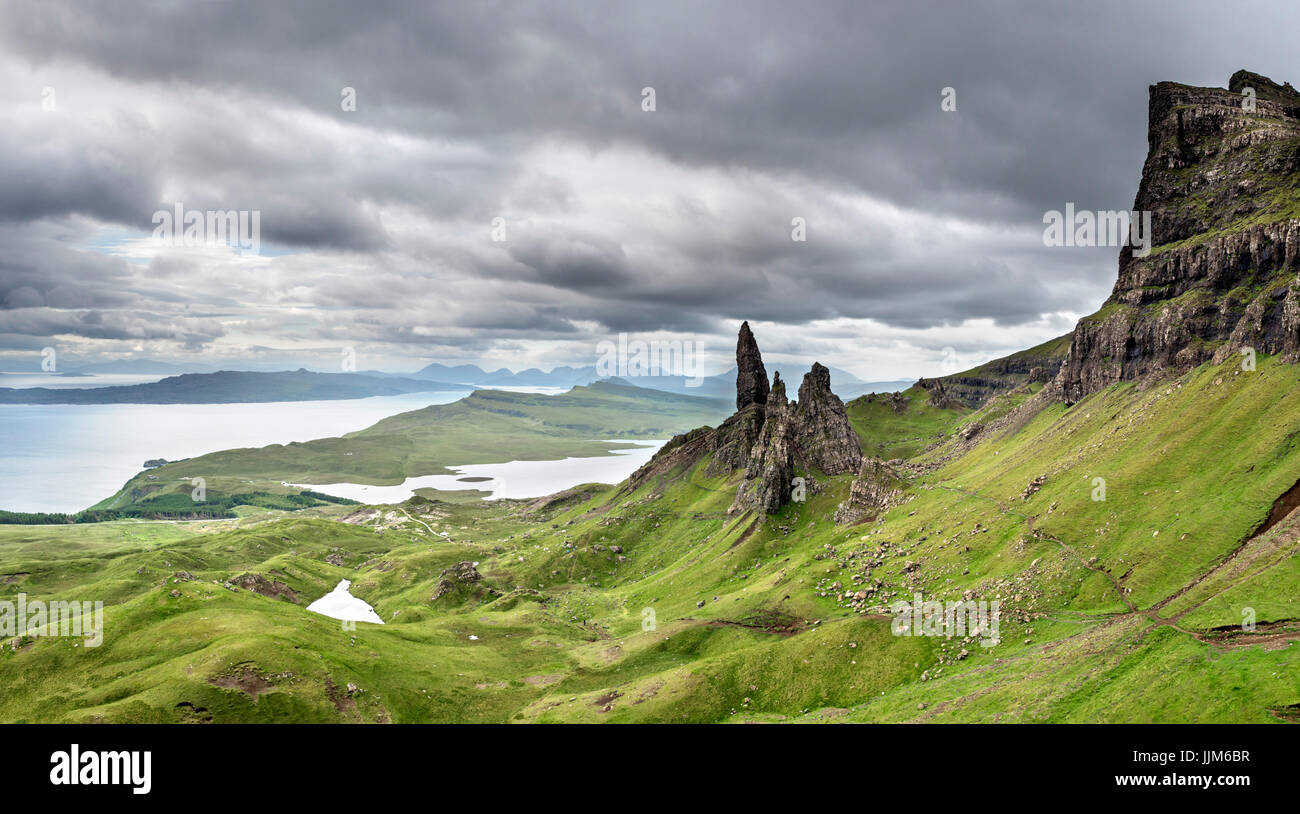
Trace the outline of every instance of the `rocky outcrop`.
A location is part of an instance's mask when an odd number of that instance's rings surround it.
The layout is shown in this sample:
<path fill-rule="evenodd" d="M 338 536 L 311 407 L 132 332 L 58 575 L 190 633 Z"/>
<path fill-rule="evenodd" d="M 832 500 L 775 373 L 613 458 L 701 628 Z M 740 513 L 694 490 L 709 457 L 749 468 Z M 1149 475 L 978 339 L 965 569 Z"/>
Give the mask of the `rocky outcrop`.
<path fill-rule="evenodd" d="M 793 404 L 787 402 L 784 384 L 776 374 L 766 410 L 766 418 L 760 438 L 751 451 L 746 474 L 731 508 L 732 513 L 752 509 L 771 514 L 791 499 L 796 469 L 815 470 L 828 475 L 856 472 L 862 459 L 860 440 L 850 424 L 843 403 L 830 389 L 829 369 L 815 362 L 800 387 L 798 401 Z"/>
<path fill-rule="evenodd" d="M 1243 70 L 1232 77 L 1227 90 L 1162 83 L 1151 87 L 1149 105 L 1149 150 L 1134 208 L 1152 212 L 1151 253 L 1141 258 L 1128 245 L 1120 251 L 1118 279 L 1109 299 L 1097 313 L 1079 321 L 1065 362 L 1051 387 L 1069 404 L 1114 383 L 1230 358 L 1245 348 L 1295 359 L 1300 349 L 1300 286 L 1296 263 L 1300 249 L 1300 92 Z M 1254 110 L 1250 110 L 1242 91 L 1254 89 Z"/>
<path fill-rule="evenodd" d="M 628 484 L 635 489 L 651 478 L 665 475 L 686 466 L 692 465 L 706 455 L 712 455 L 706 473 L 712 476 L 725 476 L 749 466 L 751 452 L 761 435 L 766 419 L 770 389 L 760 351 L 748 323 L 744 322 L 740 327 L 736 349 L 737 371 L 737 411 L 716 428 L 703 427 L 674 437 L 645 464 L 630 476 Z"/>
<path fill-rule="evenodd" d="M 882 459 L 869 457 L 863 460 L 859 473 L 851 485 L 849 499 L 838 506 L 833 521 L 838 524 L 853 524 L 872 519 L 902 499 L 904 482 Z"/>
<path fill-rule="evenodd" d="M 828 475 L 848 474 L 857 471 L 862 459 L 861 442 L 850 423 L 842 400 L 830 390 L 830 371 L 819 363 L 814 363 L 809 373 L 804 376 L 793 413 L 793 422 L 799 463 Z"/>
<path fill-rule="evenodd" d="M 927 391 L 929 395 L 927 405 L 941 409 L 955 409 L 963 406 L 961 402 L 949 395 L 943 379 L 938 378 L 932 379 L 921 378 L 917 382 L 917 386 Z"/>
<path fill-rule="evenodd" d="M 769 383 L 758 346 L 747 321 L 740 326 L 736 355 L 737 369 L 737 390 L 736 405 L 738 412 L 752 404 L 765 405 L 768 399 L 769 391 Z"/>
<path fill-rule="evenodd" d="M 740 327 L 737 346 L 737 412 L 716 428 L 700 428 L 674 438 L 628 479 L 627 488 L 635 489 L 653 478 L 662 477 L 694 465 L 707 455 L 711 457 L 705 473 L 724 477 L 743 469 L 744 477 L 731 508 L 732 512 L 755 510 L 772 514 L 791 499 L 796 468 L 834 476 L 857 471 L 862 458 L 860 442 L 847 417 L 843 402 L 830 390 L 830 371 L 816 362 L 799 387 L 798 402 L 790 403 L 778 372 L 769 388 L 761 353 L 747 322 Z"/>
<path fill-rule="evenodd" d="M 245 573 L 229 580 L 226 584 L 232 587 L 245 589 L 266 597 L 282 599 L 296 603 L 298 599 L 297 593 L 286 584 L 278 581 L 270 580 L 258 573 Z"/>
<path fill-rule="evenodd" d="M 436 585 L 430 601 L 436 601 L 446 596 L 467 591 L 473 591 L 477 596 L 483 592 L 475 590 L 482 579 L 473 562 L 467 561 L 461 561 L 441 572 L 439 581 Z M 488 590 L 487 593 L 495 594 L 495 591 Z"/>
<path fill-rule="evenodd" d="M 916 385 L 930 392 L 929 404 L 943 409 L 967 408 L 978 409 L 996 396 L 1015 391 L 1028 384 L 1049 382 L 1057 376 L 1068 352 L 1071 337 L 1067 334 L 1032 348 L 990 361 L 970 370 L 931 379 L 920 379 Z"/>
<path fill-rule="evenodd" d="M 711 475 L 722 475 L 747 466 L 751 450 L 758 441 L 766 420 L 767 410 L 765 405 L 751 404 L 730 417 L 720 425 L 709 441 L 709 449 L 714 454 L 706 471 Z"/>

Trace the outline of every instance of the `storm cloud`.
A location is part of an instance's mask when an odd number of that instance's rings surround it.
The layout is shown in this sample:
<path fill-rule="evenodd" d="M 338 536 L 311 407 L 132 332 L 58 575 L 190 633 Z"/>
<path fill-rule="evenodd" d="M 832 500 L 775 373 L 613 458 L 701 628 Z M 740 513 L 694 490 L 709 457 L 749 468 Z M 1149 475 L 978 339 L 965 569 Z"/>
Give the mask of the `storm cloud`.
<path fill-rule="evenodd" d="M 1072 202 L 1082 209 L 1128 209 L 1133 201 L 1146 148 L 1146 87 L 1161 80 L 1221 86 L 1242 66 L 1283 81 L 1300 79 L 1293 40 L 1300 12 L 1257 4 L 1096 2 L 1082 5 L 981 2 L 430 3 L 420 2 L 0 2 L 0 358 L 52 346 L 86 360 L 143 356 L 257 366 L 271 357 L 327 366 L 351 346 L 367 366 L 409 371 L 431 360 L 523 367 L 594 363 L 596 342 L 617 332 L 694 337 L 725 368 L 737 321 L 751 319 L 766 354 L 819 359 L 870 379 L 930 375 L 952 354 L 971 364 L 1057 336 L 1103 301 L 1114 281 L 1117 249 L 1048 248 L 1041 242 L 1043 214 Z M 261 254 L 153 241 L 154 213 L 178 203 L 189 209 L 260 212 Z M 957 108 L 940 107 L 947 88 Z"/>

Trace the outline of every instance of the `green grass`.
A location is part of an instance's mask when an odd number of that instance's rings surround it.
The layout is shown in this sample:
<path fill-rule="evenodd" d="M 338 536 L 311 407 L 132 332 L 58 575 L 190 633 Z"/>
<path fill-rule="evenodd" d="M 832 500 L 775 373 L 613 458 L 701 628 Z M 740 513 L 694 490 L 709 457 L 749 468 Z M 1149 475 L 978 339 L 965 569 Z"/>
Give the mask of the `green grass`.
<path fill-rule="evenodd" d="M 908 391 L 901 411 L 881 397 L 851 401 L 848 414 L 869 453 L 911 459 L 907 499 L 874 522 L 849 528 L 830 521 L 852 478 L 816 476 L 820 487 L 771 517 L 727 515 L 738 479 L 707 475 L 707 457 L 631 487 L 588 485 L 557 501 L 446 502 L 417 499 L 397 507 L 321 506 L 290 514 L 260 507 L 237 519 L 181 523 L 115 522 L 88 526 L 0 527 L 0 596 L 104 600 L 106 637 L 100 648 L 75 647 L 74 639 L 30 638 L 0 648 L 0 721 L 216 721 L 719 722 L 732 721 L 1274 721 L 1273 710 L 1300 702 L 1300 650 L 1285 620 L 1300 619 L 1300 521 L 1287 521 L 1252 539 L 1276 499 L 1300 478 L 1300 431 L 1294 427 L 1300 368 L 1261 356 L 1255 373 L 1210 364 L 1147 387 L 1119 384 L 1067 408 L 1024 390 L 1003 395 L 976 413 L 930 408 L 922 391 Z M 865 569 L 879 582 L 879 607 L 918 591 L 933 599 L 957 599 L 966 592 L 1003 603 L 999 644 L 891 635 L 888 616 L 857 613 L 840 596 Z M 304 609 L 341 579 L 387 622 L 352 631 Z M 227 588 L 224 582 L 247 571 L 282 582 L 297 593 L 297 603 Z M 431 601 L 444 570 L 464 559 L 476 563 L 483 580 Z M 1258 616 L 1259 632 L 1215 639 L 1214 628 L 1237 627 L 1247 606 Z M 953 435 L 970 421 L 985 425 L 970 441 Z M 1097 476 L 1106 479 L 1106 500 L 1092 500 Z M 1039 490 L 1022 498 L 1030 481 L 1045 475 Z"/>
<path fill-rule="evenodd" d="M 962 409 L 940 409 L 929 404 L 930 393 L 916 385 L 901 393 L 901 399 L 894 399 L 895 394 L 869 394 L 853 400 L 845 406 L 851 424 L 861 439 L 864 453 L 887 460 L 912 457 L 948 435 L 969 411 Z"/>

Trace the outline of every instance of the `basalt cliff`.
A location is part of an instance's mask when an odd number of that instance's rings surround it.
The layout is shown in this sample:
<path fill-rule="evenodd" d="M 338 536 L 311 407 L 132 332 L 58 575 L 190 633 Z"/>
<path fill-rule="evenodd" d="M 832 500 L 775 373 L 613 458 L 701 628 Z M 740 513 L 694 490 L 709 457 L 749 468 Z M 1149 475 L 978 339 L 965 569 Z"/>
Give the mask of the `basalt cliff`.
<path fill-rule="evenodd" d="M 1151 250 L 1143 257 L 1129 245 L 1120 250 L 1118 280 L 1102 309 L 1078 322 L 1063 365 L 1053 382 L 1052 393 L 1070 403 L 1119 381 L 1137 380 L 1167 369 L 1186 369 L 1208 361 L 1220 362 L 1239 353 L 1277 354 L 1294 360 L 1300 348 L 1300 290 L 1296 262 L 1300 249 L 1300 94 L 1293 87 L 1244 70 L 1232 75 L 1227 89 L 1192 87 L 1166 81 L 1150 87 L 1148 153 L 1133 210 L 1151 213 Z"/>

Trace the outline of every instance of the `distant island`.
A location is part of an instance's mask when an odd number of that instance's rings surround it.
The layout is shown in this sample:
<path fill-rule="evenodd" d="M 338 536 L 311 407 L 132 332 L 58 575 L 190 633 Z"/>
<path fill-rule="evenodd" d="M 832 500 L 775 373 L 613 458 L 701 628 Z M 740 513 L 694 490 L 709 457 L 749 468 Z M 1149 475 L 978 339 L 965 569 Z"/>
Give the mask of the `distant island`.
<path fill-rule="evenodd" d="M 301 369 L 281 372 L 221 371 L 213 373 L 195 373 L 172 376 L 153 383 L 95 388 L 0 388 L 0 404 L 172 404 L 251 403 L 350 399 L 465 389 L 460 386 L 431 380 L 375 376 L 353 373 L 319 373 Z"/>

